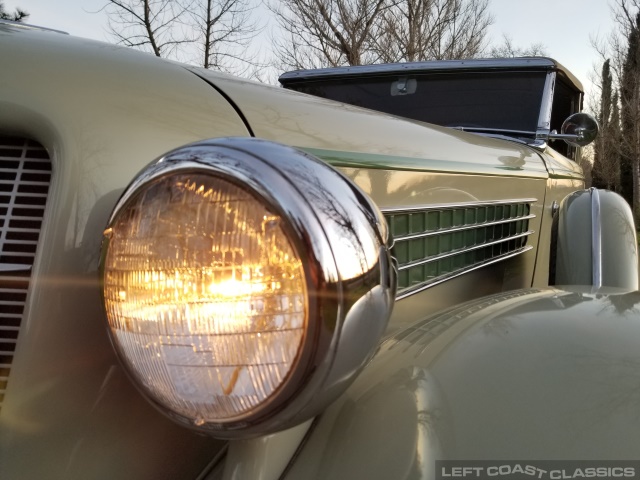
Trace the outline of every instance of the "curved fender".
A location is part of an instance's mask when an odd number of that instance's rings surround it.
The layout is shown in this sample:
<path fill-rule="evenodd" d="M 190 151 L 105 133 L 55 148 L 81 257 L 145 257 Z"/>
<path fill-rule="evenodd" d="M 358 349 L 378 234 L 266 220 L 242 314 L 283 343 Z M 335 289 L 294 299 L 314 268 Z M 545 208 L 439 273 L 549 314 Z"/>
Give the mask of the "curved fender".
<path fill-rule="evenodd" d="M 436 459 L 483 460 L 606 460 L 639 458 L 640 446 L 640 292 L 605 295 L 590 293 L 590 288 L 566 290 L 548 288 L 541 290 L 522 290 L 484 298 L 423 320 L 389 338 L 350 389 L 318 419 L 284 477 L 288 479 L 428 479 L 434 477 Z"/>
<path fill-rule="evenodd" d="M 555 281 L 550 282 L 559 285 L 591 285 L 597 288 L 604 286 L 626 288 L 632 290 L 638 290 L 638 256 L 635 227 L 631 210 L 626 201 L 619 195 L 610 191 L 592 188 L 588 190 L 576 192 L 566 197 L 561 203 L 558 214 L 555 271 Z"/>

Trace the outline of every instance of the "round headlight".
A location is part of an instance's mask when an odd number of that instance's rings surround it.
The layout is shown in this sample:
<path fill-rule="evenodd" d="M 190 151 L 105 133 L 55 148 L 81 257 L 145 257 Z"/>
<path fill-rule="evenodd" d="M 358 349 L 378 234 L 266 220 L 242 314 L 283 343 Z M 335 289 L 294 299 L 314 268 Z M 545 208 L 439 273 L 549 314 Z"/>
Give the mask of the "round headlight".
<path fill-rule="evenodd" d="M 176 150 L 148 167 L 122 195 L 106 229 L 102 260 L 104 299 L 112 339 L 123 362 L 145 394 L 177 420 L 228 435 L 276 430 L 308 418 L 344 388 L 369 356 L 385 326 L 393 304 L 395 277 L 386 245 L 386 227 L 380 213 L 350 181 L 326 165 L 298 151 L 268 142 L 245 139 L 230 139 L 199 143 Z M 362 322 L 362 332 L 353 329 Z"/>
<path fill-rule="evenodd" d="M 110 247 L 105 260 L 105 298 L 110 325 L 127 361 L 154 396 L 178 413 L 201 421 L 238 417 L 270 398 L 285 381 L 298 359 L 298 353 L 304 340 L 308 304 L 302 262 L 283 228 L 280 216 L 264 206 L 264 202 L 251 193 L 225 179 L 191 172 L 157 178 L 130 198 L 110 228 Z M 211 403 L 212 398 L 225 400 Z"/>

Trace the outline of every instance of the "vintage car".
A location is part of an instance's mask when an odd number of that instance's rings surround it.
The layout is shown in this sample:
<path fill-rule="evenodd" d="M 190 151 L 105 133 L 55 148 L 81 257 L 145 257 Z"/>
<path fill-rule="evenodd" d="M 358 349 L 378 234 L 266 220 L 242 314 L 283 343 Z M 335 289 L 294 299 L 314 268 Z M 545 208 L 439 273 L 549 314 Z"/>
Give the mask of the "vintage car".
<path fill-rule="evenodd" d="M 585 188 L 581 168 L 560 153 L 564 139 L 581 146 L 593 137 L 595 126 L 581 113 L 582 87 L 562 66 L 548 60 L 494 61 L 508 78 L 531 74 L 532 90 L 502 82 L 491 98 L 503 101 L 490 112 L 497 122 L 510 105 L 512 126 L 482 123 L 485 103 L 471 116 L 436 126 L 171 62 L 129 49 L 70 36 L 46 29 L 5 22 L 0 26 L 0 479 L 405 479 L 458 477 L 485 467 L 441 462 L 522 461 L 537 478 L 560 478 L 538 461 L 601 461 L 608 474 L 640 472 L 611 462 L 640 458 L 640 328 L 636 234 L 631 211 L 617 194 Z M 396 79 L 387 84 L 387 94 L 405 101 L 421 85 Z M 521 100 L 536 123 L 531 130 L 517 112 Z"/>

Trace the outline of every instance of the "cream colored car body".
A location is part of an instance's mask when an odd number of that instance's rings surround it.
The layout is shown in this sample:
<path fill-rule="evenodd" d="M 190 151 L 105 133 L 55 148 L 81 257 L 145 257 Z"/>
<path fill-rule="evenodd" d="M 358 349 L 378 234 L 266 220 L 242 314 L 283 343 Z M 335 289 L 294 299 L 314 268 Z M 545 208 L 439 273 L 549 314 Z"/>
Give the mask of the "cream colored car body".
<path fill-rule="evenodd" d="M 414 324 L 431 314 L 469 300 L 509 290 L 548 286 L 553 204 L 584 186 L 580 169 L 561 156 L 513 143 L 411 122 L 164 61 L 134 51 L 42 30 L 0 23 L 0 134 L 31 138 L 44 146 L 52 159 L 53 174 L 30 287 L 0 411 L 0 478 L 198 478 L 226 444 L 175 425 L 144 400 L 120 366 L 108 339 L 97 273 L 102 232 L 119 194 L 145 165 L 175 147 L 208 138 L 251 135 L 300 148 L 332 163 L 369 194 L 383 211 L 441 205 L 526 200 L 530 205 L 528 252 L 468 272 L 396 301 L 385 344 L 351 389 L 309 428 L 311 421 L 286 432 L 251 440 L 231 441 L 225 468 L 225 478 L 278 478 L 299 448 L 297 460 L 288 467 L 290 478 L 369 478 L 400 478 L 439 455 L 517 457 L 528 451 L 553 456 L 553 445 L 563 446 L 567 432 L 539 432 L 538 420 L 548 414 L 545 425 L 566 413 L 576 443 L 556 455 L 589 456 L 599 451 L 591 442 L 613 438 L 611 427 L 597 409 L 628 391 L 621 388 L 578 409 L 571 408 L 588 392 L 587 383 L 575 391 L 560 381 L 566 374 L 585 379 L 593 368 L 589 360 L 574 359 L 584 346 L 572 343 L 569 329 L 583 313 L 572 314 L 560 305 L 567 294 L 553 289 L 495 300 L 496 310 L 466 316 L 431 343 L 424 341 L 436 324 Z M 636 331 L 639 317 L 625 312 L 619 316 L 612 311 L 613 333 L 593 318 L 593 327 L 612 342 Z M 416 408 L 428 408 L 432 399 L 445 403 L 444 418 L 456 428 L 416 424 Z M 555 370 L 553 353 L 522 353 L 521 348 L 545 344 L 550 338 L 565 346 L 571 365 Z M 462 374 L 463 390 L 428 390 L 452 369 Z M 466 341 L 489 356 L 485 363 L 474 363 L 472 349 L 455 361 L 458 345 Z M 625 441 L 638 443 L 638 414 L 620 431 Z M 567 321 L 551 322 L 540 298 L 550 300 Z M 411 382 L 417 371 L 426 372 L 426 387 Z M 397 355 L 388 352 L 403 345 L 417 352 Z M 552 438 L 537 450 L 527 450 L 548 434 Z M 527 440 L 510 451 L 510 436 Z M 636 362 L 638 348 L 624 350 Z M 622 412 L 628 417 L 631 402 L 623 402 Z M 537 309 L 547 322 L 537 325 Z M 524 378 L 536 383 L 528 393 Z M 582 295 L 580 302 L 586 306 L 592 297 Z M 443 351 L 453 352 L 438 361 Z"/>

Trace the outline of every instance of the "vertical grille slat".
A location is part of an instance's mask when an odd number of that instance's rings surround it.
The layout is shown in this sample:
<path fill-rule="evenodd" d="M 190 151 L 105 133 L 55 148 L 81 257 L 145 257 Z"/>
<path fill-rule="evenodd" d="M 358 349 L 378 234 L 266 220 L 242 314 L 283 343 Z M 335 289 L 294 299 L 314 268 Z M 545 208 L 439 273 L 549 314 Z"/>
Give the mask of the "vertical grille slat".
<path fill-rule="evenodd" d="M 24 138 L 7 136 L 0 134 L 0 415 L 2 411 L 2 402 L 11 385 L 10 376 L 14 355 L 19 339 L 19 332 L 28 292 L 31 271 L 35 257 L 51 179 L 52 164 L 47 151 L 37 142 Z"/>

